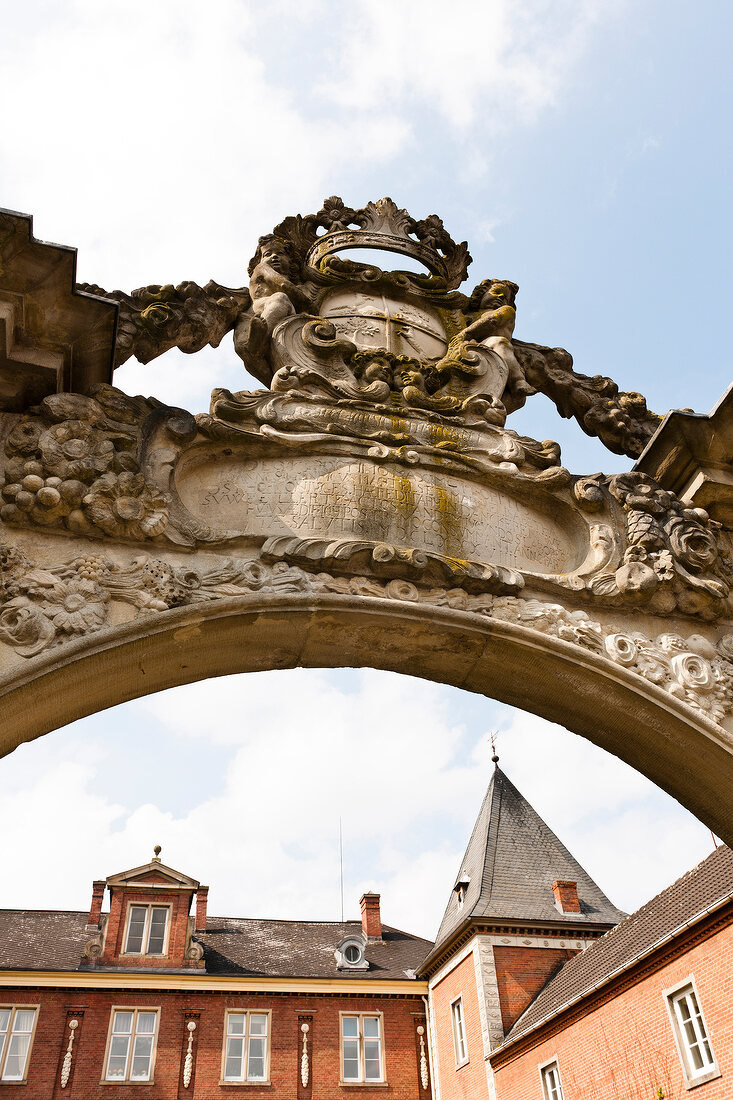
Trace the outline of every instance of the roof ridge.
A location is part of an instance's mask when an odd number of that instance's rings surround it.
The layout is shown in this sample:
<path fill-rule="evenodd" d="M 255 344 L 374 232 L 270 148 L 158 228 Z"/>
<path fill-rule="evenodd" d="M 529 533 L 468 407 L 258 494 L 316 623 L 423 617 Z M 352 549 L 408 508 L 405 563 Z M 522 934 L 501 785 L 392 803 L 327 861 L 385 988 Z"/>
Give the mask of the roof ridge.
<path fill-rule="evenodd" d="M 697 872 L 722 849 L 729 847 L 722 843 L 695 865 L 686 871 L 671 883 L 645 902 L 639 908 L 628 914 L 620 921 L 595 940 L 591 942 L 585 950 L 584 955 L 597 950 L 603 942 L 613 938 L 621 929 L 621 935 L 631 922 L 645 916 L 650 907 L 676 888 L 685 880 Z"/>

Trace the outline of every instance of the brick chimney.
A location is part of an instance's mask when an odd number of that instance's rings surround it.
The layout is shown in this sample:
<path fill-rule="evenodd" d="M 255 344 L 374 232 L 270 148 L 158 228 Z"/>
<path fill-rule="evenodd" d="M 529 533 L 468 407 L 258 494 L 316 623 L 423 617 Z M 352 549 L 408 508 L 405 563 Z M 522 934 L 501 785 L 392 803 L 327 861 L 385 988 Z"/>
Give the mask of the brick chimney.
<path fill-rule="evenodd" d="M 196 904 L 195 931 L 202 932 L 206 930 L 207 924 L 207 907 L 209 886 L 199 886 L 196 893 Z"/>
<path fill-rule="evenodd" d="M 372 893 L 364 893 L 360 900 L 363 931 L 368 940 L 382 940 L 382 927 L 380 909 L 380 894 Z"/>
<path fill-rule="evenodd" d="M 560 912 L 567 913 L 581 913 L 581 908 L 578 896 L 577 885 L 577 881 L 568 881 L 556 880 L 552 887 L 556 906 Z"/>
<path fill-rule="evenodd" d="M 104 898 L 106 883 L 104 880 L 95 880 L 93 884 L 92 901 L 88 921 L 88 925 L 98 926 L 100 922 L 102 906 Z"/>

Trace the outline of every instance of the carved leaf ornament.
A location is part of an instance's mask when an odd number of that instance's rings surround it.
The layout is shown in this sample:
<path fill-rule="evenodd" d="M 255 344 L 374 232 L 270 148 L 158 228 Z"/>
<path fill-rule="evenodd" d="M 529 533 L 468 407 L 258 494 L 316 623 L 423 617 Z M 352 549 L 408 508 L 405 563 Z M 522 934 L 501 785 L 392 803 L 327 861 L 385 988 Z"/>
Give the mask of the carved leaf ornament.
<path fill-rule="evenodd" d="M 226 561 L 207 571 L 177 567 L 144 554 L 122 567 L 101 556 L 76 558 L 52 568 L 40 569 L 17 549 L 0 546 L 0 642 L 29 658 L 76 636 L 88 635 L 109 625 L 109 604 L 115 601 L 134 606 L 140 614 L 164 612 L 170 608 L 261 592 L 302 592 L 378 598 L 450 609 L 521 625 L 591 651 L 666 690 L 711 721 L 718 723 L 733 712 L 733 633 L 714 644 L 699 635 L 663 633 L 653 639 L 639 632 L 615 633 L 580 610 L 570 611 L 558 604 L 508 595 L 472 594 L 461 587 L 426 587 L 398 577 L 386 580 L 367 575 L 337 576 L 320 570 L 317 558 L 307 568 L 290 564 L 290 555 L 300 562 L 306 561 L 299 546 L 271 545 L 266 560 Z"/>

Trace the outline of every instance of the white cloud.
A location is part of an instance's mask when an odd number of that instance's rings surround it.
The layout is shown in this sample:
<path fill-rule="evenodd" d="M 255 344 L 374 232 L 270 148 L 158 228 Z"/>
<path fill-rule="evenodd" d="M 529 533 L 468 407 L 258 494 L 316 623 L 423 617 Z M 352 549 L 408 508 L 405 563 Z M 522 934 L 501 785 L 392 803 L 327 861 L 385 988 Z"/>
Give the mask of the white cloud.
<path fill-rule="evenodd" d="M 323 80 L 322 94 L 334 103 L 363 111 L 376 109 L 409 110 L 410 105 L 432 108 L 460 132 L 478 124 L 484 137 L 498 134 L 519 123 L 532 123 L 544 109 L 552 106 L 586 47 L 590 32 L 606 12 L 598 0 L 547 3 L 542 0 L 518 5 L 506 0 L 455 0 L 447 9 L 442 0 L 405 0 L 389 5 L 383 0 L 368 0 L 351 6 L 346 39 L 341 45 L 336 75 Z"/>
<path fill-rule="evenodd" d="M 212 752 L 229 754 L 221 784 L 202 769 L 182 777 L 194 790 L 186 809 L 174 813 L 149 800 L 141 802 L 132 788 L 107 790 L 103 781 L 105 744 L 104 716 L 78 724 L 47 742 L 27 745 L 2 763 L 8 797 L 0 813 L 0 829 L 8 836 L 14 822 L 23 821 L 23 843 L 4 852 L 5 882 L 14 884 L 5 906 L 84 908 L 92 880 L 146 860 L 155 842 L 163 844 L 164 860 L 210 884 L 212 913 L 331 920 L 339 916 L 338 827 L 343 818 L 346 916 L 358 916 L 358 898 L 366 888 L 381 891 L 386 922 L 428 936 L 434 935 L 491 773 L 489 723 L 502 727 L 498 744 L 503 769 L 607 893 L 623 908 L 635 908 L 711 850 L 710 834 L 641 776 L 586 742 L 539 719 L 487 703 L 478 709 L 472 696 L 426 682 L 382 672 L 336 673 L 297 670 L 239 676 L 185 687 L 133 702 L 117 713 L 137 729 L 150 729 L 139 765 L 154 771 L 174 767 L 175 743 L 196 744 L 202 764 Z"/>

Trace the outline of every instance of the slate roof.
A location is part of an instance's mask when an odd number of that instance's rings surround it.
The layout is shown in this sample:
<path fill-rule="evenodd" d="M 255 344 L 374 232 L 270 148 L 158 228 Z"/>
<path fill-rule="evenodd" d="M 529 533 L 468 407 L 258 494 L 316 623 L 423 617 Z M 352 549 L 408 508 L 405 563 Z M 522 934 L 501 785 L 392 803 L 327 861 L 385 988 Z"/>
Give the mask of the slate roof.
<path fill-rule="evenodd" d="M 334 949 L 345 937 L 361 934 L 361 921 L 313 922 L 208 917 L 206 933 L 196 933 L 194 938 L 203 944 L 206 973 L 218 975 L 248 975 L 256 977 L 328 978 L 342 980 L 405 980 L 412 977 L 432 946 L 431 942 L 387 926 L 383 926 L 383 943 L 367 943 L 365 956 L 370 965 L 368 970 L 337 970 Z M 82 952 L 90 933 L 86 930 L 87 912 L 0 910 L 0 969 L 74 971 L 80 969 Z"/>
<path fill-rule="evenodd" d="M 498 1050 L 502 1049 L 551 1019 L 570 1004 L 578 1001 L 651 952 L 674 934 L 695 923 L 708 912 L 733 897 L 733 854 L 729 848 L 721 845 L 709 857 L 599 939 L 592 942 L 586 950 L 572 958 L 544 988 L 516 1022 Z"/>
<path fill-rule="evenodd" d="M 469 919 L 501 923 L 567 925 L 575 929 L 595 925 L 607 926 L 615 924 L 626 915 L 615 907 L 501 770 L 496 766 L 460 867 L 456 883 L 468 879 L 463 907 L 459 908 L 455 886 L 451 894 L 436 939 L 436 951 Z M 555 905 L 552 885 L 555 880 L 576 881 L 582 913 L 562 913 Z"/>
<path fill-rule="evenodd" d="M 213 917 L 208 919 L 206 933 L 196 934 L 195 938 L 204 944 L 207 972 L 214 974 L 240 973 L 255 976 L 304 977 L 320 978 L 393 980 L 412 977 L 432 947 L 432 942 L 383 925 L 383 943 L 371 942 L 366 945 L 365 956 L 370 965 L 368 970 L 337 970 L 334 949 L 346 936 L 361 935 L 361 921 L 333 922 L 306 922 Z"/>

